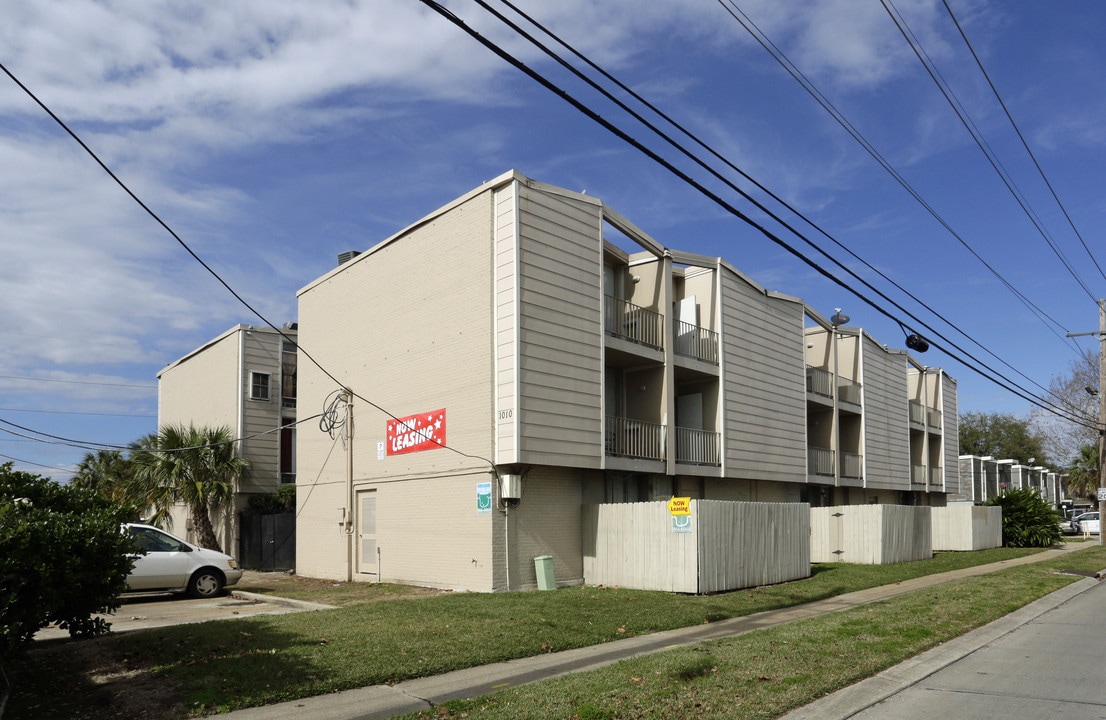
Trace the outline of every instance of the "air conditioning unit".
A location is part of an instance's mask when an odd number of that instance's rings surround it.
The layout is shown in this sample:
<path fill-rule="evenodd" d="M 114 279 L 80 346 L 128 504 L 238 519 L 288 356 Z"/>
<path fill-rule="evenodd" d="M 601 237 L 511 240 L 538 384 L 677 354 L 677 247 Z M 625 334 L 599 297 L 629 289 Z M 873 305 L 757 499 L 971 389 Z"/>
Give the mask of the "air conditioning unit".
<path fill-rule="evenodd" d="M 517 500 L 521 499 L 521 476 L 517 474 L 500 474 L 500 497 L 504 500 Z"/>

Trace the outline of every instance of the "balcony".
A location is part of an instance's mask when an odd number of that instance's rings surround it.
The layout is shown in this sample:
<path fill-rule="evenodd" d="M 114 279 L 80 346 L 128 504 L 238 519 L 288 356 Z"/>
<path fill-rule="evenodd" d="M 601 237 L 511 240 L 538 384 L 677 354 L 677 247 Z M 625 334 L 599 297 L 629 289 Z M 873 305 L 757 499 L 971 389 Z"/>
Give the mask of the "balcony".
<path fill-rule="evenodd" d="M 924 426 L 926 419 L 926 408 L 920 403 L 913 401 L 909 401 L 909 421 L 913 424 Z"/>
<path fill-rule="evenodd" d="M 665 426 L 660 424 L 606 415 L 606 455 L 651 460 L 665 460 Z"/>
<path fill-rule="evenodd" d="M 697 359 L 698 360 L 717 365 L 719 361 L 719 350 L 718 333 L 706 329 L 693 324 L 678 322 L 676 326 L 676 335 L 673 349 L 676 354 Z"/>
<path fill-rule="evenodd" d="M 827 369 L 819 367 L 807 366 L 806 371 L 806 388 L 808 393 L 831 399 L 834 397 L 834 374 Z M 846 378 L 837 378 L 837 397 L 839 401 L 859 405 L 861 401 L 861 384 Z"/>
<path fill-rule="evenodd" d="M 841 456 L 840 476 L 844 478 L 859 479 L 863 478 L 863 456 L 858 454 L 850 453 L 842 451 Z"/>
<path fill-rule="evenodd" d="M 605 299 L 605 330 L 607 334 L 656 349 L 663 349 L 663 317 L 657 312 L 608 295 Z"/>
<path fill-rule="evenodd" d="M 943 475 L 941 467 L 931 467 L 929 470 L 929 477 L 930 485 L 939 486 L 943 483 Z"/>
<path fill-rule="evenodd" d="M 835 473 L 834 470 L 834 462 L 835 454 L 833 450 L 824 448 L 814 447 L 808 448 L 808 474 L 813 475 L 833 477 Z"/>
<path fill-rule="evenodd" d="M 911 483 L 915 485 L 925 485 L 927 480 L 926 465 L 912 464 L 911 469 Z"/>
<path fill-rule="evenodd" d="M 721 453 L 720 434 L 716 432 L 676 427 L 676 461 L 679 463 L 710 466 L 721 466 Z"/>
<path fill-rule="evenodd" d="M 931 409 L 927 409 L 927 418 L 929 427 L 939 429 L 942 427 L 942 414 L 939 410 Z"/>

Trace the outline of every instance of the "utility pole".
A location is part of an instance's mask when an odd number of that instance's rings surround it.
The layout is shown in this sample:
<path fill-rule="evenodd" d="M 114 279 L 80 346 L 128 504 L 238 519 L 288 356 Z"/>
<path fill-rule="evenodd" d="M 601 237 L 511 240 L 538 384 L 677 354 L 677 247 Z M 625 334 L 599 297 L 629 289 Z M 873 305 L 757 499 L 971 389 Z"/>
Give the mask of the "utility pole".
<path fill-rule="evenodd" d="M 1106 299 L 1099 299 L 1100 326 L 1099 331 L 1100 348 L 1099 369 L 1099 389 L 1098 398 L 1099 402 L 1098 421 L 1098 486 L 1100 526 L 1099 540 L 1101 545 L 1106 545 L 1106 533 L 1103 533 L 1103 509 L 1102 494 L 1106 485 Z"/>
<path fill-rule="evenodd" d="M 1098 476 L 1097 491 L 1100 527 L 1099 538 L 1100 546 L 1106 546 L 1106 535 L 1103 531 L 1103 506 L 1106 499 L 1102 496 L 1106 491 L 1106 299 L 1100 299 L 1098 303 L 1099 311 L 1099 328 L 1098 332 L 1072 333 L 1067 333 L 1067 337 L 1073 337 L 1097 335 L 1100 342 L 1099 373 L 1097 434 L 1098 432 Z"/>

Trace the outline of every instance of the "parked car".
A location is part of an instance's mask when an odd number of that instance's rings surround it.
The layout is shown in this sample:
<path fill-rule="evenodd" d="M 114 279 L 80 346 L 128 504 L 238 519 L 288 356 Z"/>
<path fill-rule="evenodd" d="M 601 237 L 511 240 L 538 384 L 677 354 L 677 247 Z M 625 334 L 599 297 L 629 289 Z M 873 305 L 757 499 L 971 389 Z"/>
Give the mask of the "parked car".
<path fill-rule="evenodd" d="M 1080 515 L 1072 521 L 1073 526 L 1077 534 L 1089 533 L 1090 534 L 1100 534 L 1100 516 L 1098 511 L 1093 512 L 1087 512 Z"/>
<path fill-rule="evenodd" d="M 194 597 L 207 598 L 220 595 L 225 587 L 232 586 L 240 580 L 242 573 L 234 559 L 226 554 L 194 545 L 153 526 L 129 522 L 123 530 L 131 535 L 138 550 L 146 550 L 146 555 L 135 553 L 133 568 L 127 580 L 127 592 L 167 591 L 186 592 Z"/>

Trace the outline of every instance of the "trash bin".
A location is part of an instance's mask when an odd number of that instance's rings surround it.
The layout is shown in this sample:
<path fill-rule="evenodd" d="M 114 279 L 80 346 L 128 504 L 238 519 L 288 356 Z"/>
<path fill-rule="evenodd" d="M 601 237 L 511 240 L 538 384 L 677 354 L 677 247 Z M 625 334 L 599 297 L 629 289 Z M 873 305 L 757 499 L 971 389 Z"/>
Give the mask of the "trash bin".
<path fill-rule="evenodd" d="M 553 557 L 549 555 L 542 555 L 534 558 L 538 589 L 541 590 L 555 590 L 556 586 Z"/>

